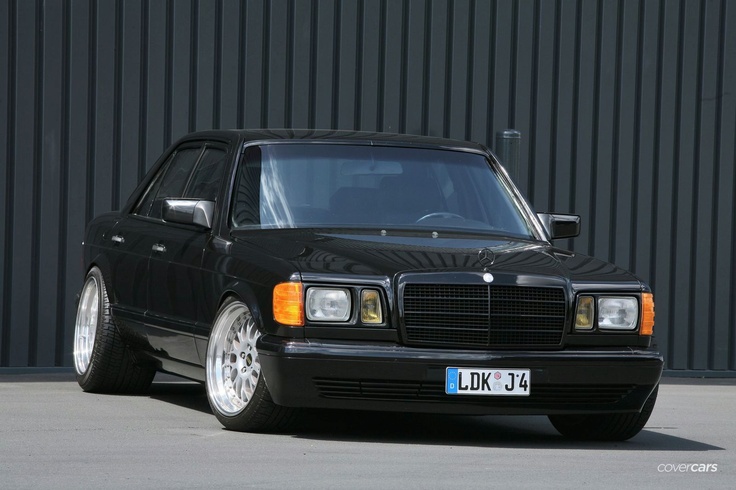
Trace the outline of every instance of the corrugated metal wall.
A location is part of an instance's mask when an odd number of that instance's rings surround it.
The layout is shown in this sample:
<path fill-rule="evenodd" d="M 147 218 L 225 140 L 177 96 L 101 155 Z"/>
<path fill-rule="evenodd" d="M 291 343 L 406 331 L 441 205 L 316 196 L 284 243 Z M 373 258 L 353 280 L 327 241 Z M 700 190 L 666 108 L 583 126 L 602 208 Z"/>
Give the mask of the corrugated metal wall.
<path fill-rule="evenodd" d="M 736 3 L 727 0 L 575 1 L 391 0 L 315 1 L 0 0 L 0 211 L 1 303 L 0 366 L 69 366 L 75 295 L 81 285 L 80 244 L 85 224 L 93 215 L 119 207 L 158 154 L 175 139 L 192 130 L 231 127 L 311 127 L 406 132 L 475 140 L 492 145 L 494 131 L 514 127 L 523 133 L 520 184 L 538 209 L 580 213 L 584 220 L 583 236 L 565 245 L 632 269 L 652 284 L 657 298 L 657 338 L 671 370 L 734 372 L 736 368 L 736 173 Z"/>

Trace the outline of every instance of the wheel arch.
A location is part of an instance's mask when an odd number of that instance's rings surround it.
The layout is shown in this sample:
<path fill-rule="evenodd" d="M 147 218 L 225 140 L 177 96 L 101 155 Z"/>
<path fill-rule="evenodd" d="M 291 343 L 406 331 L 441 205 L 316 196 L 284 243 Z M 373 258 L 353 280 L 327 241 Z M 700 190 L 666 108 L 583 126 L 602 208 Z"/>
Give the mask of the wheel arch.
<path fill-rule="evenodd" d="M 266 334 L 275 335 L 281 337 L 303 339 L 305 334 L 302 325 L 297 327 L 279 324 L 272 318 L 272 308 L 270 302 L 272 299 L 272 286 L 260 285 L 256 288 L 250 283 L 241 279 L 234 279 L 222 289 L 217 307 L 217 312 L 229 295 L 240 298 L 249 308 L 258 328 L 261 333 Z"/>
<path fill-rule="evenodd" d="M 262 333 L 265 331 L 265 323 L 263 320 L 263 314 L 257 296 L 250 285 L 246 282 L 242 280 L 234 280 L 226 285 L 220 294 L 217 305 L 217 311 L 219 311 L 227 300 L 231 298 L 241 301 L 246 305 L 255 321 L 258 328 Z"/>
<path fill-rule="evenodd" d="M 114 289 L 112 286 L 112 267 L 107 257 L 103 254 L 98 254 L 94 259 L 89 262 L 84 273 L 85 279 L 92 269 L 95 268 L 99 269 L 107 292 L 109 301 L 114 304 L 117 303 L 117 298 L 114 297 Z"/>

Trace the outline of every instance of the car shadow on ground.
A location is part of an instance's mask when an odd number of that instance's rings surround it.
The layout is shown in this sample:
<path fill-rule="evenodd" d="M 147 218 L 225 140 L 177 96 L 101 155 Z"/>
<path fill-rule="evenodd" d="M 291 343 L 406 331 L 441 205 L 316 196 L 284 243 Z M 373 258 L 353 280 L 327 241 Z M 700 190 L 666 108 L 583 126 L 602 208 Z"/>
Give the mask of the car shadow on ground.
<path fill-rule="evenodd" d="M 298 413 L 295 425 L 286 434 L 299 439 L 355 442 L 521 448 L 558 448 L 595 450 L 678 451 L 710 451 L 724 449 L 706 443 L 677 436 L 677 427 L 647 427 L 635 437 L 626 442 L 583 442 L 567 440 L 560 436 L 544 416 L 467 416 L 409 413 L 390 413 L 363 411 L 318 410 L 303 410 Z M 175 381 L 153 382 L 148 396 L 153 399 L 205 413 L 211 414 L 204 387 L 199 383 Z"/>
<path fill-rule="evenodd" d="M 653 427 L 645 429 L 631 440 L 623 442 L 586 442 L 568 440 L 559 435 L 545 416 L 463 416 L 427 414 L 331 411 L 319 413 L 306 412 L 298 431 L 294 431 L 294 436 L 300 438 L 368 442 L 518 448 L 559 448 L 596 450 L 707 451 L 724 449 L 709 444 L 680 437 L 672 433 L 676 428 Z"/>
<path fill-rule="evenodd" d="M 151 385 L 147 393 L 150 398 L 204 413 L 212 414 L 206 394 L 204 384 L 182 380 L 179 378 L 170 377 L 170 380 L 160 381 L 155 380 Z M 161 375 L 157 375 L 157 380 L 160 376 Z"/>

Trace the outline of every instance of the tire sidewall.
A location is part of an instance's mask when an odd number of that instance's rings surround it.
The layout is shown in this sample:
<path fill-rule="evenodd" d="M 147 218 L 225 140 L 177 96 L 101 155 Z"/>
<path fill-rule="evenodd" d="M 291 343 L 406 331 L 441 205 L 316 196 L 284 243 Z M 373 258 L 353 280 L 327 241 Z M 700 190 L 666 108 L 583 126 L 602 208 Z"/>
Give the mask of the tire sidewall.
<path fill-rule="evenodd" d="M 84 387 L 89 381 L 90 376 L 93 370 L 94 365 L 97 360 L 99 349 L 98 345 L 103 324 L 103 320 L 107 307 L 107 296 L 103 278 L 101 272 L 97 267 L 93 267 L 85 277 L 84 285 L 86 285 L 90 278 L 94 278 L 96 283 L 97 290 L 98 312 L 95 330 L 95 339 L 92 348 L 90 359 L 84 372 L 79 374 L 75 360 L 75 371 L 77 380 L 80 385 Z M 79 314 L 79 307 L 81 307 L 81 298 L 78 307 L 77 314 Z M 75 337 L 76 335 L 76 317 L 75 319 Z"/>
<path fill-rule="evenodd" d="M 549 416 L 550 421 L 563 436 L 576 440 L 591 441 L 623 441 L 631 438 L 638 434 L 645 426 L 653 411 L 658 395 L 659 385 L 658 383 L 649 395 L 640 412 L 636 413 L 622 413 L 577 415 Z"/>

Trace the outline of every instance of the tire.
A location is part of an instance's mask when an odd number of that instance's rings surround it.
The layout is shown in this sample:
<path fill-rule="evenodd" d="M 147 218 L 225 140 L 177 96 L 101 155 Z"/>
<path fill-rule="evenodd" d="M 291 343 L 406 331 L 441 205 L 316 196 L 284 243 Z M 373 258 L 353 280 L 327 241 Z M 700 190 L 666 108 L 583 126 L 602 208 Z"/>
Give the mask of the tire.
<path fill-rule="evenodd" d="M 206 371 L 206 391 L 213 413 L 224 427 L 229 430 L 255 432 L 270 432 L 283 430 L 290 426 L 294 418 L 295 410 L 275 404 L 270 395 L 261 368 L 256 343 L 261 334 L 250 310 L 244 303 L 233 298 L 230 298 L 223 303 L 215 319 L 208 343 L 205 365 Z"/>
<path fill-rule="evenodd" d="M 101 271 L 95 266 L 88 273 L 80 296 L 75 323 L 73 355 L 77 381 L 84 391 L 102 393 L 138 393 L 146 391 L 150 385 L 156 372 L 149 367 L 137 365 L 122 339 L 111 311 L 109 300 Z"/>
<path fill-rule="evenodd" d="M 638 434 L 647 422 L 653 410 L 657 398 L 659 386 L 656 386 L 642 408 L 641 412 L 635 413 L 590 414 L 580 415 L 552 415 L 548 417 L 553 426 L 566 438 L 577 440 L 618 441 L 628 440 Z"/>

